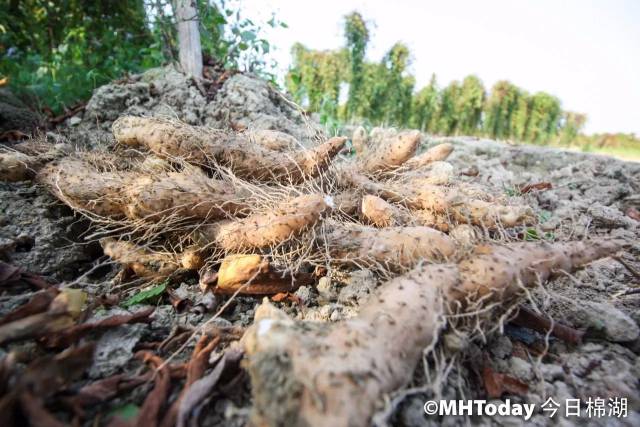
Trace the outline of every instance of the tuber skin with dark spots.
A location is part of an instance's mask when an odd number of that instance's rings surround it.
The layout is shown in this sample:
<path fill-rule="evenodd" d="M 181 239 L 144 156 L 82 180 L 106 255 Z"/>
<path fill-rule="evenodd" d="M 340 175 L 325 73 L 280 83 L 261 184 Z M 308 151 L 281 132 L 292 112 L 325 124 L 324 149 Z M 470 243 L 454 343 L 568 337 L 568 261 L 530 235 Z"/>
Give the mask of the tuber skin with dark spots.
<path fill-rule="evenodd" d="M 620 243 L 612 240 L 589 242 L 551 243 L 524 243 L 480 246 L 467 258 L 458 263 L 422 265 L 407 274 L 394 279 L 381 286 L 356 317 L 322 329 L 294 321 L 266 302 L 256 310 L 255 323 L 246 333 L 242 341 L 247 355 L 246 366 L 251 377 L 254 406 L 252 420 L 255 425 L 321 426 L 344 427 L 368 426 L 382 396 L 407 384 L 425 348 L 434 342 L 443 323 L 441 319 L 447 312 L 464 310 L 470 303 L 481 304 L 515 298 L 523 292 L 523 288 L 535 286 L 562 271 L 571 272 L 594 260 L 611 255 L 620 249 Z"/>
<path fill-rule="evenodd" d="M 238 177 L 263 181 L 273 181 L 287 183 L 299 183 L 310 177 L 314 177 L 326 170 L 334 156 L 340 151 L 346 142 L 346 138 L 336 137 L 330 139 L 326 142 L 310 149 L 291 151 L 280 151 L 267 148 L 263 145 L 254 143 L 250 133 L 236 133 L 202 127 L 198 127 L 163 119 L 125 116 L 120 118 L 113 123 L 113 133 L 119 143 L 132 146 L 143 146 L 162 158 L 180 158 L 190 163 L 205 167 L 217 164 L 230 168 Z"/>
<path fill-rule="evenodd" d="M 104 217 L 137 219 L 141 218 L 156 221 L 171 215 L 187 218 L 202 219 L 220 219 L 249 212 L 247 195 L 226 181 L 210 178 L 198 168 L 189 167 L 180 172 L 156 172 L 152 173 L 132 171 L 101 172 L 82 159 L 74 158 L 67 158 L 56 164 L 47 165 L 38 175 L 38 181 L 47 185 L 51 192 L 66 203 L 77 209 L 85 210 Z"/>
<path fill-rule="evenodd" d="M 252 214 L 246 218 L 220 222 L 208 227 L 203 227 L 198 232 L 198 240 L 203 243 L 213 243 L 228 252 L 236 252 L 251 249 L 260 249 L 279 244 L 299 234 L 313 226 L 320 220 L 321 216 L 329 207 L 325 199 L 322 195 L 313 194 L 296 197 L 282 202 L 274 209 L 268 212 Z"/>

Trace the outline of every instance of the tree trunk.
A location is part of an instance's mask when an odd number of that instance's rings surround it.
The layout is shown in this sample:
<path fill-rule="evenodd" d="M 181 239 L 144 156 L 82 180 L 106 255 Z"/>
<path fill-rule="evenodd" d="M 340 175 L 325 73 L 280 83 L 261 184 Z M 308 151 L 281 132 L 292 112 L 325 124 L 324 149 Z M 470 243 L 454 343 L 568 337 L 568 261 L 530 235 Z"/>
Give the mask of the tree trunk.
<path fill-rule="evenodd" d="M 198 25 L 199 23 L 198 12 L 196 6 L 196 0 L 175 0 L 175 11 L 177 23 L 179 43 L 179 52 L 180 64 L 184 72 L 195 77 L 202 77 L 203 63 L 200 36 Z"/>

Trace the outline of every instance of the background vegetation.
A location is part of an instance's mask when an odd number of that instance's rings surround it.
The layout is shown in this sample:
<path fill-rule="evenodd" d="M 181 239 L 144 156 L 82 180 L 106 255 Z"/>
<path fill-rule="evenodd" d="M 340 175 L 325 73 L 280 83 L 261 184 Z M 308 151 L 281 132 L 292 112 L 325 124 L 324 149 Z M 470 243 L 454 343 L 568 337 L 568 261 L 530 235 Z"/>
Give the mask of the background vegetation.
<path fill-rule="evenodd" d="M 487 89 L 479 78 L 472 75 L 442 87 L 433 74 L 427 87 L 418 88 L 409 70 L 411 54 L 407 46 L 396 42 L 378 62 L 367 60 L 366 54 L 371 35 L 365 19 L 356 11 L 344 18 L 345 44 L 341 49 L 326 51 L 311 50 L 300 44 L 294 44 L 292 65 L 285 79 L 285 87 L 295 100 L 311 112 L 318 112 L 321 122 L 334 129 L 350 121 L 372 126 L 381 124 L 415 128 L 438 135 L 474 135 L 539 144 L 577 145 L 586 151 L 612 151 L 619 155 L 640 155 L 640 141 L 633 135 L 621 134 L 583 135 L 581 131 L 588 118 L 583 114 L 563 110 L 559 99 L 544 92 L 530 93 L 505 79 Z M 31 100 L 35 107 L 52 115 L 59 114 L 76 103 L 87 100 L 94 88 L 125 75 L 175 61 L 177 57 L 177 37 L 171 0 L 58 0 L 5 0 L 0 6 L 0 80 L 7 78 L 13 91 Z M 207 64 L 256 72 L 275 82 L 274 66 L 264 59 L 271 48 L 259 25 L 241 16 L 237 3 L 232 0 L 197 0 L 204 57 Z M 273 18 L 265 24 L 272 27 L 285 25 Z"/>
<path fill-rule="evenodd" d="M 563 110 L 559 98 L 544 92 L 530 93 L 507 80 L 499 81 L 488 90 L 478 77 L 472 75 L 444 86 L 439 85 L 435 75 L 431 76 L 429 84 L 422 88 L 415 88 L 415 78 L 408 72 L 410 57 L 409 49 L 401 43 L 394 44 L 378 63 L 365 60 L 370 34 L 364 19 L 358 12 L 344 17 L 345 45 L 339 50 L 315 51 L 297 43 L 292 50 L 293 60 L 285 81 L 286 87 L 295 100 L 310 111 L 319 113 L 321 121 L 334 128 L 345 122 L 365 123 L 371 126 L 380 124 L 415 128 L 437 135 L 472 135 L 537 144 L 554 144 L 580 147 L 586 151 L 614 151 L 618 154 L 632 154 L 636 150 L 640 156 L 640 142 L 634 135 L 610 134 L 587 136 L 581 133 L 587 119 L 584 114 Z"/>
<path fill-rule="evenodd" d="M 176 60 L 177 56 L 177 36 L 171 0 L 56 0 L 8 0 L 0 8 L 0 78 L 7 77 L 14 91 L 32 96 L 41 108 L 48 108 L 57 113 L 77 102 L 88 99 L 94 88 L 130 73 L 138 72 Z M 206 62 L 232 68 L 268 73 L 269 67 L 263 58 L 270 48 L 269 42 L 261 36 L 261 28 L 249 19 L 242 18 L 238 10 L 232 7 L 224 0 L 197 0 L 203 53 Z M 273 19 L 267 25 L 283 25 Z"/>

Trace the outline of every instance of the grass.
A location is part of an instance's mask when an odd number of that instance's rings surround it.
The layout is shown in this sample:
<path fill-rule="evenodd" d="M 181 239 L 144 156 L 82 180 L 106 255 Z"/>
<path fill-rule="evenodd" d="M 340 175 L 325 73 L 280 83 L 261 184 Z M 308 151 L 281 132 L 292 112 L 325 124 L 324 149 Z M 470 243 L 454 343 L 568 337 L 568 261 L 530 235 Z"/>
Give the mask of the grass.
<path fill-rule="evenodd" d="M 640 145 L 637 147 L 598 147 L 586 146 L 582 147 L 582 151 L 590 153 L 602 154 L 607 155 L 624 160 L 640 162 Z"/>

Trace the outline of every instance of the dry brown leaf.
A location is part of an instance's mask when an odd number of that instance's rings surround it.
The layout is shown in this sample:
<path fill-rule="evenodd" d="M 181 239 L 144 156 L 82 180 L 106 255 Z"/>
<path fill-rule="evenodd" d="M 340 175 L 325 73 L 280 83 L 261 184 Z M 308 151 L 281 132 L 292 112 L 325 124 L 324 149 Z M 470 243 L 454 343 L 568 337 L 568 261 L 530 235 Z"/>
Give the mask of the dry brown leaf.
<path fill-rule="evenodd" d="M 524 383 L 515 378 L 505 374 L 496 372 L 490 365 L 486 356 L 485 357 L 485 362 L 482 371 L 483 382 L 489 398 L 500 398 L 505 393 L 521 396 L 525 396 L 528 391 L 528 386 Z"/>
<path fill-rule="evenodd" d="M 155 386 L 147 396 L 141 408 L 136 421 L 136 425 L 140 427 L 158 427 L 160 420 L 161 410 L 169 397 L 171 386 L 171 374 L 168 365 L 159 357 L 149 352 L 143 351 L 137 353 L 136 357 L 149 364 L 155 371 Z"/>
<path fill-rule="evenodd" d="M 584 331 L 580 331 L 557 322 L 553 322 L 548 318 L 542 316 L 523 306 L 519 310 L 518 314 L 511 322 L 519 326 L 528 328 L 546 335 L 550 329 L 552 335 L 569 343 L 576 345 L 580 344 L 584 335 Z"/>
<path fill-rule="evenodd" d="M 522 186 L 518 189 L 521 194 L 526 194 L 530 192 L 535 190 L 538 191 L 544 191 L 552 188 L 552 184 L 549 182 L 540 182 L 538 183 L 530 184 Z"/>

